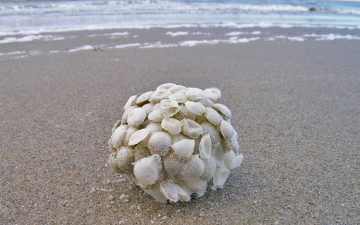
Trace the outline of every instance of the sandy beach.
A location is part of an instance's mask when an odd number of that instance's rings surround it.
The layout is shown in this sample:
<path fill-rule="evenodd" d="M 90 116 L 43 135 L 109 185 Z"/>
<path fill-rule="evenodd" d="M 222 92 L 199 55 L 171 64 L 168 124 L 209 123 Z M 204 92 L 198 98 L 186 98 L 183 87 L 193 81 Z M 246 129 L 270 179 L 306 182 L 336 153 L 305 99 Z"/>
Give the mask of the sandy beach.
<path fill-rule="evenodd" d="M 87 50 L 71 53 L 45 54 L 22 58 L 0 60 L 0 137 L 0 224 L 358 224 L 360 219 L 359 191 L 360 129 L 360 42 L 351 40 L 293 42 L 289 41 L 278 41 L 270 42 L 259 40 L 243 44 L 231 44 L 201 45 L 192 47 L 107 49 L 100 51 Z M 239 134 L 242 151 L 245 158 L 242 166 L 232 172 L 224 188 L 217 191 L 210 191 L 202 197 L 185 204 L 164 204 L 158 203 L 110 169 L 107 165 L 108 152 L 107 145 L 113 123 L 121 116 L 123 105 L 129 96 L 146 91 L 167 82 L 202 88 L 217 87 L 223 91 L 221 102 L 229 106 L 233 113 L 232 122 Z M 70 49 L 81 45 L 70 40 L 64 42 L 44 44 L 32 43 L 50 49 Z M 28 43 L 1 45 L 1 50 L 30 48 Z M 157 32 L 153 30 L 140 31 L 151 39 Z M 81 42 L 91 44 L 93 39 L 86 39 Z"/>

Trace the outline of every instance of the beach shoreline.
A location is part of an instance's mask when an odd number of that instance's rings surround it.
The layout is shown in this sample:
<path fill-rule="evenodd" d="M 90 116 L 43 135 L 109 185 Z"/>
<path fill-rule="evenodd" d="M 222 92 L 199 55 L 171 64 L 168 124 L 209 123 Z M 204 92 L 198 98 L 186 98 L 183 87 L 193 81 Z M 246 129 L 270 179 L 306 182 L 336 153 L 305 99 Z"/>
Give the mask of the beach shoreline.
<path fill-rule="evenodd" d="M 0 172 L 0 224 L 150 224 L 207 224 L 356 224 L 358 219 L 358 180 L 360 143 L 359 137 L 360 91 L 360 45 L 358 40 L 317 41 L 312 37 L 304 41 L 291 41 L 286 38 L 268 42 L 263 38 L 269 31 L 271 36 L 286 35 L 290 37 L 313 33 L 326 34 L 359 35 L 358 30 L 251 29 L 200 30 L 182 29 L 119 30 L 69 33 L 63 35 L 77 37 L 56 41 L 37 41 L 0 44 L 0 52 L 36 50 L 42 52 L 61 50 L 58 54 L 36 54 L 21 58 L 8 57 L 0 60 L 1 131 Z M 222 190 L 212 191 L 189 203 L 171 204 L 160 204 L 111 170 L 107 165 L 108 152 L 107 145 L 113 123 L 120 117 L 121 108 L 129 96 L 153 89 L 160 84 L 170 82 L 199 88 L 218 87 L 223 93 L 220 101 L 229 107 L 233 113 L 232 123 L 238 132 L 244 161 L 241 167 L 233 171 Z M 239 31 L 249 33 L 236 35 L 237 39 L 257 36 L 258 40 L 234 44 L 221 43 L 198 45 L 191 47 L 139 48 L 141 47 L 86 49 L 72 52 L 68 51 L 86 45 L 98 47 L 102 44 L 112 46 L 133 43 L 154 43 L 179 43 L 190 40 L 231 40 L 224 34 Z M 121 33 L 128 31 L 129 35 L 119 35 L 113 40 L 107 36 L 87 37 L 93 34 Z M 181 35 L 172 37 L 165 32 L 201 32 L 201 35 Z M 261 34 L 252 35 L 255 30 Z"/>

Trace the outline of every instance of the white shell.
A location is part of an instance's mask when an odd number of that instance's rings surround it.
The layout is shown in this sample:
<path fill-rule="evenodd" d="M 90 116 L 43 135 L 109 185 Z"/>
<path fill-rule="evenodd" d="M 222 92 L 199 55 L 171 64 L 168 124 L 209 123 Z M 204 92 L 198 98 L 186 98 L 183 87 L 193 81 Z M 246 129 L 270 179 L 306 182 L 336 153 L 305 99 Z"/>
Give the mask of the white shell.
<path fill-rule="evenodd" d="M 174 87 L 177 86 L 176 84 L 172 83 L 165 83 L 160 85 L 155 89 L 158 90 L 169 90 L 169 89 Z"/>
<path fill-rule="evenodd" d="M 204 171 L 200 178 L 202 180 L 208 181 L 214 176 L 216 169 L 217 165 L 215 160 L 213 158 L 210 158 L 206 159 L 202 159 L 204 164 Z"/>
<path fill-rule="evenodd" d="M 204 90 L 204 94 L 205 96 L 206 97 L 215 101 L 217 101 L 221 96 L 221 91 L 219 89 L 215 88 L 208 88 Z"/>
<path fill-rule="evenodd" d="M 183 188 L 187 190 L 187 191 L 192 193 L 196 193 L 198 197 L 202 196 L 205 192 L 207 187 L 207 182 L 199 179 L 193 178 L 187 178 L 189 179 L 182 180 L 179 182 Z"/>
<path fill-rule="evenodd" d="M 116 148 L 122 145 L 126 134 L 126 130 L 127 126 L 125 125 L 121 125 L 113 132 L 109 141 L 109 145 Z"/>
<path fill-rule="evenodd" d="M 141 188 L 159 202 L 164 202 L 190 201 L 193 193 L 200 197 L 206 192 L 209 182 L 213 183 L 212 189 L 222 188 L 231 170 L 235 169 L 241 165 L 243 158 L 238 141 L 238 136 L 230 120 L 232 116 L 231 111 L 224 105 L 216 102 L 221 96 L 221 91 L 213 87 L 204 90 L 197 88 L 189 88 L 171 83 L 161 85 L 154 91 L 149 91 L 139 95 L 131 96 L 126 103 L 122 117 L 113 126 L 112 133 L 108 143 L 110 152 L 108 163 L 116 172 L 123 174 L 133 183 Z"/>
<path fill-rule="evenodd" d="M 152 112 L 153 104 L 151 103 L 146 103 L 148 104 L 144 104 L 141 108 L 145 111 L 147 115 Z"/>
<path fill-rule="evenodd" d="M 161 121 L 163 118 L 163 116 L 160 109 L 156 109 L 154 110 L 151 112 L 150 112 L 148 116 L 149 120 L 156 122 L 161 122 Z"/>
<path fill-rule="evenodd" d="M 214 104 L 211 106 L 223 116 L 225 120 L 227 120 L 231 119 L 232 115 L 231 110 L 230 112 L 229 108 L 222 104 L 218 103 Z"/>
<path fill-rule="evenodd" d="M 221 123 L 220 128 L 221 133 L 226 140 L 229 141 L 230 141 L 235 134 L 236 132 L 235 130 L 229 122 L 223 120 Z"/>
<path fill-rule="evenodd" d="M 131 106 L 129 106 L 124 112 L 121 119 L 121 124 L 123 124 L 127 123 L 127 119 L 129 114 L 132 110 L 136 108 L 137 107 Z"/>
<path fill-rule="evenodd" d="M 170 134 L 175 135 L 179 134 L 181 132 L 182 122 L 176 119 L 172 118 L 166 118 L 162 120 L 161 125 L 162 128 L 170 133 Z"/>
<path fill-rule="evenodd" d="M 196 138 L 200 136 L 203 132 L 202 128 L 199 124 L 192 120 L 188 119 L 185 119 L 181 121 L 183 121 L 182 132 L 183 133 L 188 136 L 192 138 Z"/>
<path fill-rule="evenodd" d="M 137 95 L 134 95 L 130 97 L 127 101 L 124 106 L 124 111 L 128 110 L 126 109 L 128 108 L 134 104 L 137 97 Z"/>
<path fill-rule="evenodd" d="M 178 198 L 177 185 L 170 181 L 162 181 L 160 184 L 160 190 L 165 197 L 172 202 L 177 202 L 178 200 Z"/>
<path fill-rule="evenodd" d="M 168 96 L 169 99 L 177 101 L 178 103 L 182 103 L 186 102 L 187 99 L 185 95 L 185 91 L 178 91 L 174 93 L 173 93 Z"/>
<path fill-rule="evenodd" d="M 130 126 L 137 127 L 143 123 L 146 117 L 146 112 L 141 108 L 134 108 L 129 114 L 127 120 L 128 125 Z"/>
<path fill-rule="evenodd" d="M 168 90 L 156 90 L 153 94 L 151 98 L 150 97 L 150 102 L 152 103 L 156 103 L 163 99 L 167 97 L 171 94 Z"/>
<path fill-rule="evenodd" d="M 207 106 L 205 114 L 205 118 L 211 123 L 216 126 L 219 126 L 221 123 L 223 119 L 221 115 L 216 111 L 212 108 L 208 107 Z"/>
<path fill-rule="evenodd" d="M 180 134 L 173 136 L 172 141 L 173 139 L 173 143 L 177 142 L 184 139 L 188 139 L 188 137 L 180 133 Z"/>
<path fill-rule="evenodd" d="M 151 132 L 149 133 L 154 133 L 160 131 L 161 131 L 161 125 L 158 123 L 154 122 L 150 122 L 145 128 L 149 130 Z"/>
<path fill-rule="evenodd" d="M 232 161 L 230 167 L 231 170 L 236 169 L 234 168 L 240 167 L 241 163 L 242 165 L 243 158 L 243 154 L 242 154 L 235 156 Z"/>
<path fill-rule="evenodd" d="M 169 177 L 173 177 L 180 173 L 181 170 L 186 160 L 186 159 L 181 157 L 174 154 L 168 154 L 165 158 L 164 156 L 163 163 L 164 169 L 166 173 Z"/>
<path fill-rule="evenodd" d="M 184 176 L 185 177 L 200 177 L 204 170 L 204 165 L 201 159 L 196 155 L 194 156 L 192 156 L 184 165 L 180 173 L 180 175 Z"/>
<path fill-rule="evenodd" d="M 173 150 L 175 155 L 177 155 L 181 157 L 189 158 L 192 154 L 194 150 L 195 142 L 194 140 L 188 139 L 183 139 L 181 140 L 176 142 L 171 145 L 172 150 Z"/>
<path fill-rule="evenodd" d="M 219 146 L 213 146 L 212 149 L 212 156 L 216 161 L 218 165 L 222 165 L 221 164 L 224 159 L 224 155 L 225 153 L 221 145 L 217 145 Z"/>
<path fill-rule="evenodd" d="M 199 153 L 201 158 L 203 159 L 207 159 L 211 157 L 211 153 L 212 147 L 211 139 L 209 134 L 205 134 L 201 139 L 199 146 Z"/>
<path fill-rule="evenodd" d="M 190 201 L 191 197 L 189 192 L 182 188 L 178 185 L 175 187 L 177 187 L 178 199 L 181 201 Z"/>
<path fill-rule="evenodd" d="M 154 92 L 153 91 L 149 91 L 147 92 L 146 92 L 141 95 L 136 99 L 135 103 L 138 105 L 142 104 L 150 100 L 150 99 Z"/>
<path fill-rule="evenodd" d="M 181 85 L 177 85 L 170 87 L 168 90 L 172 93 L 174 93 L 180 91 L 185 91 L 186 89 L 186 87 Z"/>
<path fill-rule="evenodd" d="M 212 189 L 223 188 L 223 186 L 227 179 L 230 173 L 230 170 L 225 167 L 218 167 L 214 175 L 213 180 L 213 185 Z"/>
<path fill-rule="evenodd" d="M 119 127 L 121 123 L 121 120 L 117 120 L 114 124 L 111 132 L 113 133 L 115 130 L 115 129 Z"/>
<path fill-rule="evenodd" d="M 204 133 L 209 133 L 211 140 L 212 144 L 216 145 L 219 144 L 220 144 L 221 138 L 218 131 L 215 128 L 212 124 L 208 122 L 205 122 L 201 124 L 202 130 L 203 128 Z"/>
<path fill-rule="evenodd" d="M 210 107 L 213 106 L 214 102 L 211 100 L 207 98 L 203 98 L 196 100 L 196 101 L 200 103 L 206 107 Z"/>
<path fill-rule="evenodd" d="M 152 188 L 144 188 L 143 190 L 148 194 L 151 196 L 157 201 L 161 203 L 165 203 L 167 202 L 167 198 L 162 194 L 160 190 L 160 186 L 158 185 L 149 186 Z"/>
<path fill-rule="evenodd" d="M 150 130 L 146 129 L 143 129 L 136 131 L 130 136 L 128 144 L 130 146 L 135 145 L 142 141 L 150 134 Z"/>
<path fill-rule="evenodd" d="M 146 145 L 143 144 L 145 143 L 143 143 L 136 145 L 134 148 L 134 160 L 136 161 L 143 158 L 150 156 L 151 154 L 149 150 Z"/>
<path fill-rule="evenodd" d="M 177 101 L 169 99 L 162 99 L 160 103 L 161 112 L 164 117 L 170 117 L 176 114 L 179 110 L 179 106 Z"/>
<path fill-rule="evenodd" d="M 188 88 L 185 93 L 186 98 L 190 100 L 196 100 L 200 99 L 204 97 L 204 91 L 198 88 Z"/>
<path fill-rule="evenodd" d="M 237 134 L 235 134 L 231 139 L 229 144 L 230 144 L 231 149 L 236 153 L 239 153 L 240 149 L 240 146 L 237 140 L 238 136 L 237 138 Z"/>
<path fill-rule="evenodd" d="M 139 160 L 135 162 L 134 169 L 134 174 L 139 183 L 145 186 L 155 184 L 159 178 L 162 168 L 161 157 L 158 155 L 153 155 L 148 157 Z"/>
<path fill-rule="evenodd" d="M 123 140 L 124 145 L 128 145 L 129 140 L 131 135 L 136 131 L 137 131 L 137 128 L 128 126 L 126 130 L 126 132 L 125 136 L 124 141 Z"/>
<path fill-rule="evenodd" d="M 122 147 L 121 147 L 117 153 L 116 160 L 117 167 L 120 169 L 125 169 L 129 166 L 130 166 L 132 161 L 133 155 L 133 153 L 130 148 L 124 146 Z"/>
<path fill-rule="evenodd" d="M 205 111 L 206 110 L 204 106 L 201 103 L 197 102 L 190 101 L 186 101 L 185 103 L 185 107 L 192 113 L 196 115 L 202 115 Z"/>
<path fill-rule="evenodd" d="M 169 151 L 169 150 L 171 143 L 171 138 L 169 134 L 164 132 L 155 132 L 157 133 L 152 134 L 148 142 L 148 147 L 149 149 L 152 154 L 158 154 L 161 156 L 165 156 Z"/>

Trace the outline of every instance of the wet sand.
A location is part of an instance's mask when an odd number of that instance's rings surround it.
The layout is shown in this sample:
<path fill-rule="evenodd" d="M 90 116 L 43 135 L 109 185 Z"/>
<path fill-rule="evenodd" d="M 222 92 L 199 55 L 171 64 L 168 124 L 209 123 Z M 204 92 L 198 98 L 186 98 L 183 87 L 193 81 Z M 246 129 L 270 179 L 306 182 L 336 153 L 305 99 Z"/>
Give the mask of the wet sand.
<path fill-rule="evenodd" d="M 249 224 L 355 224 L 359 222 L 360 99 L 360 46 L 358 41 L 344 41 L 326 42 L 307 41 L 302 43 L 257 41 L 245 44 L 166 48 L 162 49 L 124 49 L 100 51 L 83 51 L 71 54 L 42 55 L 0 62 L 0 128 L 0 224 Z M 233 124 L 238 131 L 245 160 L 241 167 L 233 171 L 223 189 L 215 192 L 211 191 L 201 198 L 185 204 L 159 204 L 106 166 L 108 151 L 106 146 L 113 123 L 121 114 L 121 107 L 130 95 L 154 89 L 158 84 L 170 82 L 203 88 L 214 86 L 223 90 L 222 102 L 230 107 L 233 113 Z"/>

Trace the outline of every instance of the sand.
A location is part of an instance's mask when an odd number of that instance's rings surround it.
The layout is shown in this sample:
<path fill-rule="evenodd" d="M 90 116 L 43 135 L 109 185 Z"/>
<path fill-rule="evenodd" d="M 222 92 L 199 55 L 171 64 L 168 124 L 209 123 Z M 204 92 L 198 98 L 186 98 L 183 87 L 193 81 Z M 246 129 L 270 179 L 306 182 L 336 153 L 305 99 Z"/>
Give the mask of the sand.
<path fill-rule="evenodd" d="M 162 49 L 126 49 L 99 51 L 82 51 L 77 53 L 34 56 L 22 59 L 0 61 L 0 137 L 0 224 L 274 224 L 357 224 L 359 220 L 360 101 L 360 46 L 357 41 L 307 42 L 298 43 L 257 41 L 246 44 L 166 48 Z M 120 117 L 122 105 L 130 95 L 154 89 L 158 84 L 170 82 L 203 88 L 215 86 L 223 90 L 222 102 L 230 107 L 234 115 L 233 124 L 238 131 L 245 159 L 243 165 L 232 172 L 223 190 L 208 193 L 201 198 L 185 204 L 159 204 L 111 170 L 106 164 L 108 155 L 107 144 L 113 122 Z"/>

